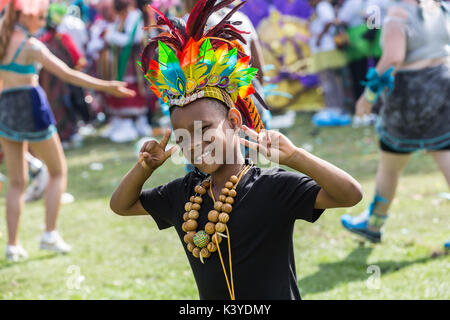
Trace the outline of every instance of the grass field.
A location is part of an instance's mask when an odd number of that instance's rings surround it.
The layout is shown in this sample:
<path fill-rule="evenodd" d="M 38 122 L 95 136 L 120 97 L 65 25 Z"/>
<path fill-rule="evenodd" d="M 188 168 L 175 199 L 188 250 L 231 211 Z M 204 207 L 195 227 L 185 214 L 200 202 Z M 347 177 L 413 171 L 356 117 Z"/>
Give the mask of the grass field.
<path fill-rule="evenodd" d="M 376 139 L 372 128 L 331 128 L 318 130 L 311 126 L 309 114 L 298 115 L 295 127 L 285 132 L 296 144 L 312 150 L 312 152 L 351 173 L 363 185 L 364 199 L 354 208 L 327 210 L 315 225 L 300 221 L 296 223 L 294 236 L 296 263 L 300 289 L 303 299 L 450 299 L 450 258 L 443 251 L 443 243 L 450 238 L 450 202 L 439 197 L 439 192 L 448 192 L 448 186 L 430 156 L 422 152 L 414 154 L 404 173 L 385 228 L 384 241 L 378 245 L 363 244 L 341 227 L 339 218 L 342 213 L 359 214 L 370 202 L 373 194 L 377 155 Z M 55 255 L 39 251 L 38 242 L 44 227 L 44 210 L 42 201 L 27 205 L 22 216 L 19 239 L 30 255 L 28 260 L 14 264 L 7 262 L 0 251 L 0 299 L 198 299 L 196 286 L 186 257 L 173 228 L 160 232 L 150 217 L 125 218 L 113 214 L 109 208 L 110 195 L 121 178 L 136 161 L 132 144 L 117 145 L 95 137 L 86 140 L 82 148 L 66 152 L 69 168 L 68 192 L 75 196 L 75 202 L 62 206 L 59 228 L 64 237 L 74 248 L 70 255 Z M 154 174 L 147 187 L 156 186 L 184 174 L 184 167 L 167 163 Z M 0 249 L 6 246 L 5 208 L 5 186 L 0 197 Z M 91 170 L 89 165 L 94 162 L 102 163 L 103 170 Z M 0 170 L 4 174 L 6 170 L 2 163 Z M 381 277 L 375 281 L 378 270 Z"/>

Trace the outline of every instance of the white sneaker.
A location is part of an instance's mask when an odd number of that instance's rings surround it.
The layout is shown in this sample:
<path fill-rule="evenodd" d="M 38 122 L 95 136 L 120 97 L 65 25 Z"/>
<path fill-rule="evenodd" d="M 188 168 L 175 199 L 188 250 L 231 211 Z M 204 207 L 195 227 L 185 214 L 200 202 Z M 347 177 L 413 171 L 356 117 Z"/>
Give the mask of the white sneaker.
<path fill-rule="evenodd" d="M 365 114 L 361 117 L 357 116 L 354 116 L 352 125 L 354 128 L 370 126 L 373 125 L 376 121 L 377 116 L 374 114 Z"/>
<path fill-rule="evenodd" d="M 117 129 L 120 121 L 120 118 L 116 117 L 112 117 L 106 129 L 102 132 L 101 137 L 106 138 L 110 138 L 111 134 Z"/>
<path fill-rule="evenodd" d="M 78 148 L 82 146 L 84 138 L 83 137 L 80 133 L 77 132 L 71 136 L 70 141 L 72 145 L 74 148 Z"/>
<path fill-rule="evenodd" d="M 24 197 L 25 202 L 29 202 L 33 201 L 38 200 L 42 197 L 47 186 L 49 179 L 49 175 L 47 167 L 44 164 L 38 173 L 34 178 L 32 182 L 27 188 L 25 192 Z"/>
<path fill-rule="evenodd" d="M 40 249 L 42 250 L 46 250 L 55 252 L 60 253 L 67 253 L 71 251 L 71 246 L 66 243 L 62 238 L 57 231 L 53 231 L 51 232 L 44 232 L 41 239 L 40 244 Z"/>
<path fill-rule="evenodd" d="M 18 245 L 14 246 L 12 245 L 8 245 L 6 246 L 5 255 L 6 259 L 13 262 L 18 262 L 19 260 L 26 259 L 28 256 L 27 252 L 25 250 L 22 246 Z"/>
<path fill-rule="evenodd" d="M 144 137 L 147 136 L 152 135 L 152 128 L 149 124 L 146 116 L 139 116 L 135 123 L 136 128 L 138 133 L 140 137 Z"/>
<path fill-rule="evenodd" d="M 138 137 L 138 133 L 131 119 L 120 119 L 116 129 L 111 133 L 110 138 L 112 142 L 119 143 L 130 142 L 136 140 Z"/>

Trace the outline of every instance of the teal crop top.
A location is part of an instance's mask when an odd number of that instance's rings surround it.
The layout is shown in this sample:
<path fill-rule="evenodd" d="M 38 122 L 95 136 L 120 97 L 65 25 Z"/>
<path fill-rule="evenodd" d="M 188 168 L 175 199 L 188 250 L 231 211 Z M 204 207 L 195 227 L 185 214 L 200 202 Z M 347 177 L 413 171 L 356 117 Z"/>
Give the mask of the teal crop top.
<path fill-rule="evenodd" d="M 19 46 L 14 55 L 12 61 L 8 64 L 0 64 L 0 70 L 12 72 L 20 74 L 38 74 L 38 68 L 33 64 L 25 65 L 17 63 L 16 64 L 16 60 L 23 48 L 27 41 L 29 37 L 28 31 L 24 30 L 22 30 L 26 33 L 26 37 Z M 23 28 L 22 26 L 21 29 Z"/>

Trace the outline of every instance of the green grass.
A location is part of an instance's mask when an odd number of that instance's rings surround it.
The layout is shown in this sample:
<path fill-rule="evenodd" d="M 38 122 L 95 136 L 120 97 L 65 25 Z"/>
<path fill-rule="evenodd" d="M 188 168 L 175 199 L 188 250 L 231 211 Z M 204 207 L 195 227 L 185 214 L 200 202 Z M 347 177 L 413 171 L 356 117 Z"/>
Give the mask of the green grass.
<path fill-rule="evenodd" d="M 361 182 L 364 192 L 364 200 L 354 208 L 329 210 L 314 224 L 296 222 L 294 237 L 297 271 L 301 293 L 304 299 L 450 299 L 450 258 L 442 252 L 442 245 L 450 236 L 450 203 L 438 197 L 439 192 L 449 192 L 445 180 L 430 157 L 421 152 L 414 155 L 404 172 L 385 230 L 384 242 L 378 245 L 361 244 L 356 237 L 343 230 L 338 219 L 342 213 L 358 214 L 370 203 L 373 192 L 377 158 L 376 138 L 372 128 L 332 128 L 317 130 L 310 125 L 310 116 L 304 114 L 298 117 L 295 127 L 285 132 L 298 146 L 309 144 L 313 153 L 346 170 Z M 160 232 L 150 217 L 126 218 L 114 215 L 109 208 L 109 197 L 120 179 L 136 161 L 132 145 L 115 145 L 99 138 L 89 138 L 81 149 L 66 151 L 69 167 L 68 191 L 76 198 L 74 203 L 62 205 L 59 228 L 64 237 L 74 248 L 70 255 L 55 255 L 39 251 L 38 242 L 44 226 L 44 210 L 42 201 L 25 205 L 20 228 L 20 239 L 30 256 L 28 260 L 14 264 L 7 262 L 0 251 L 0 299 L 198 299 L 196 286 L 186 257 L 173 228 Z M 185 174 L 183 167 L 167 163 L 155 173 L 147 187 L 158 185 Z M 6 229 L 4 221 L 5 186 L 0 199 L 0 250 L 6 245 Z M 378 266 L 381 274 L 379 289 L 369 288 L 367 283 L 372 274 L 367 272 L 370 265 Z M 102 171 L 94 171 L 89 168 L 91 162 L 101 162 L 104 166 Z M 4 163 L 0 170 L 5 173 Z"/>

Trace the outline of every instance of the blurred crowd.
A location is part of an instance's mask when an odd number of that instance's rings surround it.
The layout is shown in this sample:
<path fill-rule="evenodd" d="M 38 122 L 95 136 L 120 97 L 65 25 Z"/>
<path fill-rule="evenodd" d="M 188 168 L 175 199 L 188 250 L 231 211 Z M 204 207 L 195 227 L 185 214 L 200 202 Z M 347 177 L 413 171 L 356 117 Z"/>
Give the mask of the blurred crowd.
<path fill-rule="evenodd" d="M 392 0 L 249 0 L 237 18 L 244 21 L 242 28 L 250 32 L 246 49 L 252 56 L 255 65 L 261 69 L 256 86 L 262 86 L 267 103 L 276 114 L 287 109 L 304 110 L 323 110 L 316 114 L 314 120 L 317 125 L 350 125 L 355 103 L 363 91 L 363 81 L 369 67 L 374 66 L 381 55 L 380 39 L 382 20 Z M 57 121 L 58 131 L 65 147 L 77 146 L 85 135 L 102 126 L 102 136 L 114 142 L 134 141 L 140 137 L 158 134 L 158 128 L 168 125 L 167 112 L 148 88 L 144 75 L 137 63 L 140 53 L 150 37 L 162 31 L 154 28 L 145 28 L 156 23 L 156 14 L 148 8 L 150 4 L 171 17 L 185 17 L 195 4 L 196 0 L 51 0 L 46 27 L 38 35 L 51 51 L 69 66 L 106 80 L 118 80 L 127 82 L 130 89 L 136 91 L 137 95 L 131 98 L 118 98 L 66 84 L 46 71 L 41 71 L 40 82 L 47 94 Z M 271 115 L 265 115 L 264 119 L 267 123 Z"/>
<path fill-rule="evenodd" d="M 290 108 L 297 110 L 323 110 L 314 116 L 313 120 L 316 125 L 326 126 L 347 125 L 351 123 L 356 101 L 364 90 L 363 81 L 369 68 L 374 66 L 381 56 L 380 36 L 382 31 L 382 23 L 388 7 L 392 5 L 394 1 L 386 0 L 296 0 L 289 1 L 274 0 L 270 1 L 250 1 L 242 8 L 251 18 L 256 27 L 263 48 L 266 70 L 267 98 L 270 105 L 275 110 Z"/>
<path fill-rule="evenodd" d="M 45 71 L 41 72 L 40 82 L 47 94 L 55 115 L 61 139 L 66 146 L 77 145 L 82 139 L 83 134 L 91 133 L 98 125 L 109 123 L 103 132 L 103 136 L 119 143 L 136 140 L 140 136 L 148 136 L 152 134 L 151 126 L 156 108 L 156 98 L 147 90 L 144 75 L 137 64 L 141 51 L 151 34 L 143 28 L 152 23 L 147 11 L 142 9 L 151 1 L 115 0 L 87 1 L 76 0 L 74 1 L 53 1 L 49 8 L 46 28 L 39 37 L 53 53 L 71 67 L 105 80 L 117 80 L 126 82 L 128 87 L 137 93 L 135 97 L 127 98 L 117 98 L 107 94 L 92 92 L 67 84 Z"/>

